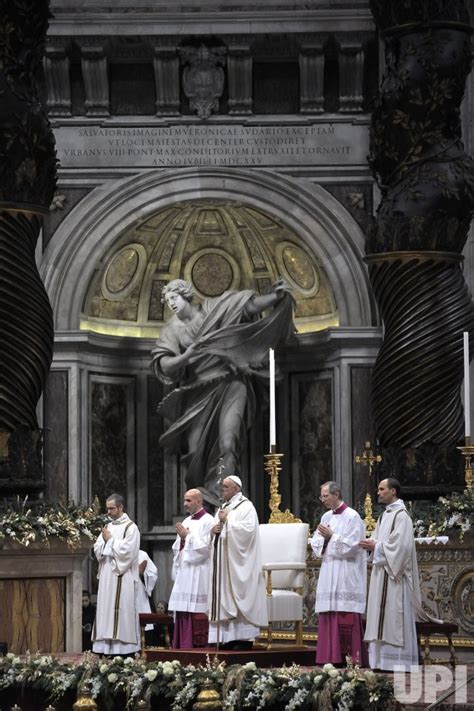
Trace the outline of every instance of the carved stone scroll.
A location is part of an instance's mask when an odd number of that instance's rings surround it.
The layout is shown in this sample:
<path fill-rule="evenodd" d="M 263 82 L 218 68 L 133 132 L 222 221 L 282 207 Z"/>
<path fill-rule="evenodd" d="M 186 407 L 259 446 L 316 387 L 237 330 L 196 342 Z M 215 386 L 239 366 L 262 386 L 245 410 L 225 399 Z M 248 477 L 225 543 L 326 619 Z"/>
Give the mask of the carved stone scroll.
<path fill-rule="evenodd" d="M 324 41 L 301 47 L 299 59 L 300 73 L 300 113 L 322 113 L 324 100 L 324 70 L 325 64 Z"/>
<path fill-rule="evenodd" d="M 249 46 L 229 46 L 228 51 L 227 64 L 229 92 L 229 114 L 252 114 L 252 59 Z"/>
<path fill-rule="evenodd" d="M 68 49 L 64 44 L 48 44 L 46 48 L 44 62 L 44 69 L 47 92 L 47 107 L 50 116 L 71 116 L 71 91 L 69 71 L 70 71 L 70 62 Z"/>
<path fill-rule="evenodd" d="M 101 116 L 106 117 L 110 115 L 110 107 L 109 90 L 107 58 L 104 47 L 100 43 L 91 45 L 84 42 L 81 46 L 81 62 L 86 98 L 85 102 L 86 110 L 86 116 Z"/>
<path fill-rule="evenodd" d="M 180 104 L 179 65 L 179 59 L 176 47 L 166 47 L 156 46 L 154 49 L 154 56 L 153 63 L 155 76 L 156 92 L 156 116 L 179 115 Z"/>

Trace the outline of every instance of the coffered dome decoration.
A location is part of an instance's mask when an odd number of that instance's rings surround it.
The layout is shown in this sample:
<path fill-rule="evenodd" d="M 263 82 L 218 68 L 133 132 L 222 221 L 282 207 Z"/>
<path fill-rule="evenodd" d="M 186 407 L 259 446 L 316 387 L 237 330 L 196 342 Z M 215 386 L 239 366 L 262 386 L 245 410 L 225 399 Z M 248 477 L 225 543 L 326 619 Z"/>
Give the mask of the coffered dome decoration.
<path fill-rule="evenodd" d="M 261 294 L 266 293 L 277 278 L 282 277 L 293 287 L 296 304 L 295 321 L 298 332 L 316 331 L 339 323 L 335 300 L 327 276 L 315 254 L 279 219 L 245 203 L 220 200 L 193 200 L 168 206 L 138 221 L 115 241 L 113 248 L 102 259 L 89 286 L 81 319 L 81 329 L 117 335 L 157 337 L 162 326 L 171 314 L 161 302 L 161 290 L 170 281 L 180 277 L 192 282 L 199 298 L 216 297 L 226 290 L 252 289 Z"/>

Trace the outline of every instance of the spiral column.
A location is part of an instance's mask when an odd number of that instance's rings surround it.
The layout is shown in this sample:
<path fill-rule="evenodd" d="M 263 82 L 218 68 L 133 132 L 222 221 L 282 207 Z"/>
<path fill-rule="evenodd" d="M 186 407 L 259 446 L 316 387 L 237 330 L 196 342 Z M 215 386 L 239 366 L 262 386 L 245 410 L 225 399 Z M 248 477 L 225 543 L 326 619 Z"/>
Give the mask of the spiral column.
<path fill-rule="evenodd" d="M 382 448 L 403 449 L 431 446 L 448 447 L 459 441 L 463 431 L 463 414 L 460 392 L 463 375 L 463 330 L 474 334 L 474 311 L 462 271 L 462 251 L 467 238 L 474 201 L 473 161 L 465 153 L 461 135 L 459 110 L 471 64 L 469 15 L 461 0 L 414 0 L 410 3 L 401 3 L 396 0 L 371 0 L 371 9 L 385 44 L 386 65 L 384 76 L 372 115 L 370 153 L 370 165 L 381 191 L 381 201 L 366 246 L 370 278 L 384 323 L 384 340 L 374 368 L 372 398 L 376 435 Z"/>
<path fill-rule="evenodd" d="M 0 0 L 0 309 L 0 493 L 32 494 L 43 489 L 41 458 L 41 433 L 38 429 L 36 406 L 42 392 L 52 359 L 54 332 L 51 307 L 35 263 L 35 250 L 42 223 L 42 216 L 46 214 L 53 197 L 56 181 L 56 164 L 54 139 L 46 113 L 39 100 L 39 84 L 42 74 L 42 61 L 49 14 L 49 0 Z"/>

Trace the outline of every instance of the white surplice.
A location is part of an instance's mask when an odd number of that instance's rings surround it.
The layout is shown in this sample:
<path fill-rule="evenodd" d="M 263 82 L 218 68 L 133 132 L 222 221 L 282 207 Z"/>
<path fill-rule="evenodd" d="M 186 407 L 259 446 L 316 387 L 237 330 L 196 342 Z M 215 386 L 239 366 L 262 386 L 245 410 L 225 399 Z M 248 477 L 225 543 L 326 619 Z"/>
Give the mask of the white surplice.
<path fill-rule="evenodd" d="M 219 626 L 219 644 L 237 640 L 252 640 L 259 635 L 260 627 L 268 626 L 268 618 L 265 582 L 262 567 L 258 518 L 254 505 L 239 492 L 224 506 L 228 513 L 226 522 L 219 537 L 213 537 L 211 563 L 211 582 L 209 594 L 209 643 L 217 643 L 217 631 Z M 215 523 L 219 522 L 217 513 Z"/>
<path fill-rule="evenodd" d="M 422 616 L 421 600 L 415 544 L 412 521 L 401 498 L 388 505 L 378 521 L 372 537 L 377 542 L 374 551 L 367 609 L 367 620 L 365 640 L 369 642 L 369 658 L 371 667 L 391 671 L 397 666 L 402 666 L 409 672 L 411 667 L 418 667 L 418 655 L 415 619 Z"/>
<path fill-rule="evenodd" d="M 365 551 L 359 547 L 359 543 L 365 536 L 365 529 L 363 521 L 357 512 L 348 506 L 342 513 L 338 514 L 328 511 L 322 516 L 321 523 L 330 528 L 333 533 L 329 540 L 323 554 L 324 537 L 316 530 L 311 540 L 311 546 L 316 557 L 323 556 L 317 587 L 315 609 L 317 613 L 328 612 L 353 612 L 361 614 L 365 613 L 366 599 L 367 556 Z"/>
<path fill-rule="evenodd" d="M 158 575 L 157 567 L 145 551 L 139 550 L 138 564 L 140 565 L 143 561 L 147 562 L 144 572 L 139 576 L 138 597 L 138 609 L 139 613 L 151 613 L 150 597 L 156 584 Z M 149 624 L 144 627 L 146 631 L 154 629 L 154 624 Z"/>
<path fill-rule="evenodd" d="M 196 520 L 190 515 L 182 522 L 184 527 L 188 528 L 190 532 L 184 540 L 184 547 L 181 548 L 181 538 L 178 534 L 172 547 L 173 553 L 172 579 L 174 583 L 168 606 L 168 610 L 176 612 L 206 613 L 208 605 L 209 570 L 211 530 L 214 524 L 214 517 L 207 512 Z"/>
<path fill-rule="evenodd" d="M 112 536 L 106 543 L 101 533 L 94 546 L 94 552 L 99 563 L 98 580 L 99 580 L 96 617 L 92 633 L 93 652 L 110 655 L 133 653 L 140 650 L 140 637 L 138 613 L 138 587 L 139 583 L 138 556 L 140 541 L 139 529 L 130 519 L 125 513 L 119 518 L 106 525 Z"/>

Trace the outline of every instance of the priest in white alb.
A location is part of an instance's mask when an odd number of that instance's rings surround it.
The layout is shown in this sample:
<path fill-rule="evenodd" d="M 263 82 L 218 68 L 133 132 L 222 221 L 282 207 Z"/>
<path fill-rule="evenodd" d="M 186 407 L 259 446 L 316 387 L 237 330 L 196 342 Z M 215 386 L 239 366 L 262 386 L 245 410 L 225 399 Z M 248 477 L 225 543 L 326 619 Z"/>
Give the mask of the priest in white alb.
<path fill-rule="evenodd" d="M 199 489 L 191 489 L 185 492 L 183 506 L 188 515 L 183 521 L 176 524 L 177 537 L 172 547 L 173 551 L 173 559 L 172 576 L 174 583 L 167 610 L 174 612 L 175 620 L 173 642 L 173 648 L 191 648 L 206 645 L 208 632 L 207 612 L 208 602 L 209 570 L 211 530 L 214 524 L 214 519 L 203 506 L 203 496 Z"/>
<path fill-rule="evenodd" d="M 254 505 L 241 493 L 242 483 L 238 476 L 232 475 L 224 479 L 222 489 L 224 505 L 217 512 L 213 529 L 211 568 L 211 578 L 209 594 L 209 643 L 219 643 L 222 648 L 235 649 L 251 649 L 254 639 L 259 635 L 260 627 L 268 626 L 268 618 L 265 582 L 262 567 L 258 518 Z"/>
<path fill-rule="evenodd" d="M 138 558 L 140 543 L 140 531 L 124 511 L 124 499 L 118 494 L 113 494 L 106 500 L 106 509 L 111 521 L 102 530 L 94 546 L 94 552 L 99 564 L 97 606 L 96 617 L 92 633 L 93 652 L 106 655 L 130 655 L 140 650 L 140 636 L 138 610 L 138 587 L 139 583 Z"/>
<path fill-rule="evenodd" d="M 324 514 L 311 540 L 311 546 L 316 557 L 323 557 L 317 585 L 315 609 L 318 614 L 318 640 L 316 654 L 316 663 L 320 665 L 327 663 L 340 665 L 345 664 L 348 657 L 360 666 L 367 666 L 368 660 L 366 645 L 363 640 L 364 633 L 362 616 L 365 612 L 366 600 L 367 554 L 358 546 L 365 533 L 364 523 L 358 513 L 344 503 L 341 497 L 341 486 L 335 482 L 329 481 L 322 485 L 320 499 L 329 510 Z"/>
<path fill-rule="evenodd" d="M 381 480 L 378 486 L 378 502 L 386 506 L 370 539 L 361 541 L 360 546 L 372 554 L 372 568 L 367 609 L 367 621 L 365 637 L 369 644 L 369 656 L 370 666 L 374 669 L 393 671 L 395 667 L 403 667 L 407 672 L 418 665 L 418 652 L 415 619 L 428 619 L 422 609 L 415 544 L 412 521 L 400 496 L 400 484 L 395 478 Z"/>

